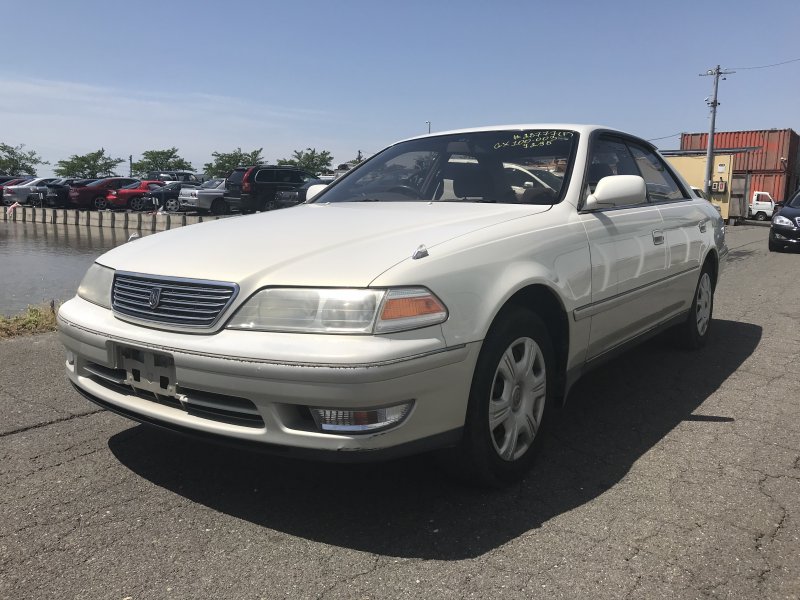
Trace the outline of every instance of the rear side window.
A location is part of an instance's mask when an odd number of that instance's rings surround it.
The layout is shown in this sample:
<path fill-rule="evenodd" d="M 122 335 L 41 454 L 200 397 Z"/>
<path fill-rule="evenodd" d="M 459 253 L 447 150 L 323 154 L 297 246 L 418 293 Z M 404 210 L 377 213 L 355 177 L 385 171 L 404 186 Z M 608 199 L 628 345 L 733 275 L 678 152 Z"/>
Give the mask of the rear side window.
<path fill-rule="evenodd" d="M 262 169 L 257 172 L 255 180 L 257 182 L 265 182 L 270 183 L 276 181 L 276 173 L 274 169 Z"/>
<path fill-rule="evenodd" d="M 228 180 L 229 182 L 235 184 L 240 184 L 244 176 L 246 169 L 236 169 L 229 175 Z"/>

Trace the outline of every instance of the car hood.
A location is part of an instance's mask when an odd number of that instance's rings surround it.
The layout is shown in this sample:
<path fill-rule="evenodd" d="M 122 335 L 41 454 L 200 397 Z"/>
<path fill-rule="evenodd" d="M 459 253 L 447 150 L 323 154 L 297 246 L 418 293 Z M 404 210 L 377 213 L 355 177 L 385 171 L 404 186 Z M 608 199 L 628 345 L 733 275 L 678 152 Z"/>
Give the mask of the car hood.
<path fill-rule="evenodd" d="M 145 237 L 118 247 L 101 256 L 97 262 L 118 270 L 168 276 L 235 282 L 245 287 L 268 285 L 366 286 L 384 271 L 409 258 L 419 245 L 424 244 L 430 249 L 441 243 L 474 231 L 548 210 L 548 206 L 446 203 L 403 202 L 399 203 L 368 203 L 310 204 L 243 217 L 236 217 L 184 227 Z"/>

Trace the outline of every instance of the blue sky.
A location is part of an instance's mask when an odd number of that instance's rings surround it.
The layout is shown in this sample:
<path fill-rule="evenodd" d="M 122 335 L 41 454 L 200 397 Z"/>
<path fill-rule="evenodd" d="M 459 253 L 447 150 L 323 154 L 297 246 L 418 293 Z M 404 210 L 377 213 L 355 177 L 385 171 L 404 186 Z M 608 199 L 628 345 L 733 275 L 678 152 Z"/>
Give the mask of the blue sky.
<path fill-rule="evenodd" d="M 264 147 L 263 156 L 271 161 L 306 147 L 332 151 L 337 163 L 354 158 L 359 149 L 369 155 L 393 141 L 426 132 L 429 120 L 434 131 L 493 124 L 555 122 L 601 123 L 650 139 L 708 129 L 708 110 L 703 99 L 711 94 L 711 78 L 697 75 L 718 64 L 728 69 L 771 64 L 800 57 L 797 32 L 800 21 L 800 2 L 743 2 L 512 1 L 296 2 L 246 1 L 211 3 L 177 0 L 116 2 L 35 0 L 2 8 L 3 44 L 0 54 L 0 141 L 34 149 L 50 162 L 103 147 L 114 156 L 138 158 L 142 151 L 174 146 L 199 169 L 213 151 Z M 800 61 L 775 68 L 738 71 L 721 83 L 717 130 L 800 128 Z M 661 148 L 678 148 L 679 136 L 656 141 Z"/>

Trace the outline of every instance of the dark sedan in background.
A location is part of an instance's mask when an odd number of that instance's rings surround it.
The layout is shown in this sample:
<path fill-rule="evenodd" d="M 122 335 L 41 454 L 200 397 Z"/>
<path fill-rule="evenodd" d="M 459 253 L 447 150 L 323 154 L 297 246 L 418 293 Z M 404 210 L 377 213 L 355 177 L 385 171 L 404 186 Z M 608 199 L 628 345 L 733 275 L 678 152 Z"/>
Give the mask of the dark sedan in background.
<path fill-rule="evenodd" d="M 90 183 L 97 181 L 95 179 L 71 178 L 61 178 L 47 184 L 47 194 L 45 200 L 45 205 L 54 208 L 66 208 L 70 206 L 69 195 L 70 188 L 75 188 L 84 187 Z"/>
<path fill-rule="evenodd" d="M 773 216 L 770 229 L 768 245 L 770 251 L 778 251 L 791 248 L 795 249 L 800 248 L 800 190 L 791 199 L 784 203 L 783 207 Z"/>
<path fill-rule="evenodd" d="M 151 191 L 145 197 L 151 202 L 154 209 L 162 209 L 168 212 L 175 212 L 180 208 L 179 197 L 181 190 L 189 188 L 194 189 L 200 184 L 195 181 L 173 181 L 167 183 L 158 189 Z"/>

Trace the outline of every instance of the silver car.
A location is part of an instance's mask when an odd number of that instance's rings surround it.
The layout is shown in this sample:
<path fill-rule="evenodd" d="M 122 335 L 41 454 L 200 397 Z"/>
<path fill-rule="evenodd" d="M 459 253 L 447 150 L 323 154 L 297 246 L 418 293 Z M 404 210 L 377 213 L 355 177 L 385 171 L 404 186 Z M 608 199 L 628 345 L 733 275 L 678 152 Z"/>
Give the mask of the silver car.
<path fill-rule="evenodd" d="M 207 181 L 198 187 L 181 189 L 178 200 L 181 210 L 198 210 L 208 212 L 217 215 L 227 214 L 229 211 L 229 207 L 224 199 L 225 189 L 225 178 L 215 178 Z"/>
<path fill-rule="evenodd" d="M 23 184 L 8 187 L 4 187 L 3 202 L 7 207 L 17 202 L 23 204 L 30 203 L 41 206 L 48 193 L 47 184 L 57 180 L 59 178 L 35 178 Z"/>
<path fill-rule="evenodd" d="M 348 460 L 371 460 L 442 448 L 459 471 L 484 484 L 499 485 L 519 478 L 530 468 L 553 410 L 583 373 L 622 350 L 670 327 L 689 349 L 704 346 L 712 330 L 713 295 L 728 253 L 722 219 L 708 202 L 697 197 L 650 143 L 619 131 L 594 126 L 549 124 L 495 127 L 440 133 L 398 142 L 353 169 L 332 185 L 310 187 L 307 202 L 294 208 L 195 225 L 150 236 L 108 251 L 88 270 L 76 297 L 61 306 L 58 319 L 70 381 L 88 400 L 132 419 L 179 431 L 308 456 Z M 554 174 L 549 183 L 516 193 L 507 164 Z"/>

